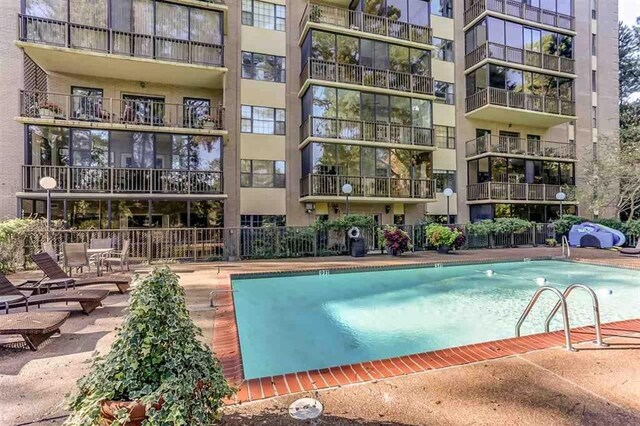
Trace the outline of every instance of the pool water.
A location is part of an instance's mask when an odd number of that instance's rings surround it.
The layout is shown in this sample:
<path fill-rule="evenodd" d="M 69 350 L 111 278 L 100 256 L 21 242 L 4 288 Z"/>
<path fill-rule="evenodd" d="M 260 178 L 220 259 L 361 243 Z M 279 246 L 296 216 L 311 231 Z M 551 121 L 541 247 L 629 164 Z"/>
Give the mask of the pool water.
<path fill-rule="evenodd" d="M 425 268 L 368 271 L 361 272 L 237 279 L 233 279 L 235 305 L 245 377 L 249 379 L 400 356 L 456 346 L 513 337 L 515 324 L 537 288 L 536 278 L 545 277 L 549 284 L 562 290 L 572 283 L 588 284 L 599 296 L 602 322 L 640 318 L 640 272 L 622 269 L 558 261 L 535 261 Z M 577 288 L 568 300 L 571 328 L 593 324 L 593 313 L 589 296 Z M 550 293 L 544 293 L 522 328 L 522 335 L 544 331 L 544 320 L 557 299 Z M 552 330 L 562 329 L 561 312 L 552 321 Z M 489 269 L 494 270 L 496 275 L 489 277 L 483 272 Z"/>

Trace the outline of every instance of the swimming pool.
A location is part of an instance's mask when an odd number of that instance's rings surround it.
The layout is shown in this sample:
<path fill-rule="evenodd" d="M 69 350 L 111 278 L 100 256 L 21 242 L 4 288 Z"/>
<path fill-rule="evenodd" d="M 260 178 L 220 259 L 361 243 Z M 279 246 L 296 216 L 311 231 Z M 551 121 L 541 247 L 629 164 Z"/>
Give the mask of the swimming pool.
<path fill-rule="evenodd" d="M 538 286 L 535 281 L 537 277 L 546 277 L 549 284 L 562 290 L 571 283 L 589 284 L 599 295 L 602 322 L 640 318 L 640 272 L 631 270 L 558 261 L 534 261 L 425 268 L 374 270 L 362 272 L 333 272 L 328 275 L 286 275 L 261 278 L 234 278 L 232 282 L 237 323 L 245 378 L 250 379 L 419 353 L 438 349 L 513 337 L 516 322 Z M 575 291 L 569 299 L 571 328 L 594 324 L 590 299 L 584 292 Z M 544 331 L 544 320 L 557 299 L 547 292 L 540 300 L 523 326 L 523 335 Z M 552 331 L 562 327 L 560 312 L 552 323 Z M 488 269 L 494 270 L 496 275 L 489 277 L 483 272 Z"/>

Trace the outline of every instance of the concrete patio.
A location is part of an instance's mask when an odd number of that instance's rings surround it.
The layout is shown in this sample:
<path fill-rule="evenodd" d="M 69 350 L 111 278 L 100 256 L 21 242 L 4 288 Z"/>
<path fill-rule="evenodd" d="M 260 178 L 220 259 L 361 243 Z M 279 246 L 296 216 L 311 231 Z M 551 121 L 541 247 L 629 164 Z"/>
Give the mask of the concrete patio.
<path fill-rule="evenodd" d="M 640 334 L 610 338 L 611 348 L 594 350 L 591 344 L 578 345 L 581 351 L 572 355 L 556 347 L 500 359 L 370 382 L 287 396 L 227 407 L 222 424 L 234 425 L 297 424 L 288 417 L 287 408 L 292 400 L 309 395 L 319 398 L 325 406 L 325 414 L 317 424 L 423 425 L 428 424 L 640 424 Z M 75 389 L 75 381 L 86 372 L 87 365 L 82 363 L 95 351 L 107 351 L 115 336 L 115 329 L 121 322 L 128 303 L 128 295 L 113 294 L 106 299 L 105 306 L 86 316 L 72 306 L 50 305 L 42 310 L 75 310 L 58 335 L 37 352 L 0 346 L 0 424 L 13 426 L 61 424 L 65 419 L 64 396 Z M 208 293 L 235 272 L 250 272 L 394 265 L 413 263 L 446 263 L 452 261 L 470 261 L 531 258 L 560 255 L 560 249 L 523 248 L 513 249 L 466 251 L 454 256 L 438 255 L 432 252 L 407 254 L 399 258 L 373 255 L 361 260 L 346 257 L 196 264 L 172 264 L 172 268 L 179 274 L 186 293 L 188 306 L 195 323 L 202 328 L 204 341 L 210 344 L 213 337 L 213 309 L 208 306 Z M 621 258 L 611 251 L 573 250 L 575 260 L 629 267 L 640 269 L 640 259 Z M 34 273 L 21 273 L 10 278 L 15 282 Z"/>

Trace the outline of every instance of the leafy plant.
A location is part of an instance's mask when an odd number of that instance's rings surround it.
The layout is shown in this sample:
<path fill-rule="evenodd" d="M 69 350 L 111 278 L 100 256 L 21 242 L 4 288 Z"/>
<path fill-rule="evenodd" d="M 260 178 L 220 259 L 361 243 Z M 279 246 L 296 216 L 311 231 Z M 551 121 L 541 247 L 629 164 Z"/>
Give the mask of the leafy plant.
<path fill-rule="evenodd" d="M 46 237 L 47 222 L 43 219 L 31 218 L 17 218 L 0 222 L 0 272 L 4 273 L 14 271 L 20 268 L 25 268 L 30 254 L 41 252 L 42 244 Z M 51 226 L 51 230 L 55 230 L 61 228 L 64 223 L 61 221 L 52 221 Z"/>
<path fill-rule="evenodd" d="M 383 240 L 386 247 L 388 251 L 397 255 L 404 253 L 413 249 L 413 244 L 411 243 L 411 239 L 408 233 L 396 227 L 392 226 L 388 226 L 381 230 Z"/>
<path fill-rule="evenodd" d="M 627 222 L 625 227 L 626 229 L 626 233 L 629 235 L 633 236 L 640 237 L 640 219 L 638 220 L 634 220 Z"/>
<path fill-rule="evenodd" d="M 498 233 L 514 233 L 523 232 L 531 228 L 533 223 L 527 220 L 516 218 L 499 218 L 494 220 L 493 225 L 493 232 Z"/>
<path fill-rule="evenodd" d="M 436 247 L 447 246 L 454 247 L 454 244 L 460 233 L 457 229 L 451 229 L 450 227 L 437 224 L 429 224 L 426 229 L 427 235 L 427 239 L 428 243 Z"/>
<path fill-rule="evenodd" d="M 209 348 L 198 341 L 201 331 L 193 323 L 186 308 L 184 291 L 176 275 L 165 267 L 156 269 L 146 277 L 138 279 L 131 296 L 131 304 L 127 315 L 108 354 L 104 356 L 93 355 L 91 372 L 78 381 L 79 392 L 70 399 L 71 415 L 64 424 L 70 426 L 96 426 L 100 424 L 100 409 L 102 401 L 138 401 L 146 406 L 148 419 L 143 423 L 148 426 L 211 424 L 218 419 L 223 398 L 231 396 L 234 391 L 224 379 L 221 367 Z M 126 417 L 126 413 L 118 411 L 118 417 Z M 123 424 L 115 421 L 112 426 Z"/>
<path fill-rule="evenodd" d="M 493 221 L 489 219 L 484 219 L 486 220 L 481 220 L 474 223 L 468 223 L 466 226 L 466 230 L 468 234 L 478 236 L 484 236 L 488 235 L 494 231 Z"/>
<path fill-rule="evenodd" d="M 552 238 L 550 238 L 545 240 L 546 245 L 550 247 L 556 247 L 558 243 L 556 239 Z"/>
<path fill-rule="evenodd" d="M 374 220 L 372 216 L 362 215 L 345 215 L 330 221 L 324 222 L 316 222 L 316 226 L 320 227 L 324 227 L 329 230 L 336 231 L 346 231 L 353 227 L 357 227 L 362 229 L 367 228 L 372 228 L 375 224 Z"/>
<path fill-rule="evenodd" d="M 466 244 L 467 238 L 463 231 L 458 228 L 455 229 L 459 232 L 455 240 L 454 241 L 452 248 L 455 250 L 459 250 L 463 248 Z"/>
<path fill-rule="evenodd" d="M 571 215 L 564 215 L 561 219 L 559 218 L 552 222 L 553 227 L 554 226 L 556 234 L 560 236 L 565 235 L 570 231 L 571 227 L 575 225 L 580 224 L 587 221 L 587 219 L 579 216 Z"/>

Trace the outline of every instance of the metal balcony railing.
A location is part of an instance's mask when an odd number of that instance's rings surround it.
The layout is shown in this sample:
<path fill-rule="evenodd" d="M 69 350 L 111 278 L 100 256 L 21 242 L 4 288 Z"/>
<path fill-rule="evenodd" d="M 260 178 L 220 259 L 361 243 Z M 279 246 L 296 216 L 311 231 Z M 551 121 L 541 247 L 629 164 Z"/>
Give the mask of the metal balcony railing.
<path fill-rule="evenodd" d="M 487 88 L 481 90 L 474 94 L 466 97 L 466 107 L 465 111 L 468 113 L 488 105 L 492 105 L 537 112 L 560 115 L 575 116 L 575 102 L 555 97 L 529 94 L 521 92 L 517 92 L 494 88 Z"/>
<path fill-rule="evenodd" d="M 326 24 L 377 35 L 428 45 L 432 44 L 432 29 L 427 27 L 394 20 L 387 17 L 368 14 L 358 11 L 331 6 L 309 3 L 306 7 L 299 25 L 300 34 L 304 34 L 304 28 L 308 22 Z"/>
<path fill-rule="evenodd" d="M 491 153 L 539 157 L 546 157 L 564 159 L 576 159 L 576 148 L 575 143 L 546 141 L 546 140 L 519 138 L 497 135 L 486 135 L 466 142 L 466 156 L 471 157 L 486 153 Z"/>
<path fill-rule="evenodd" d="M 331 197 L 336 196 L 345 197 L 340 188 L 347 183 L 352 184 L 353 190 L 351 197 L 373 197 L 390 198 L 435 199 L 435 181 L 430 179 L 393 178 L 389 177 L 370 177 L 339 175 L 329 175 L 311 174 L 304 176 L 301 180 L 301 196 L 324 196 Z"/>
<path fill-rule="evenodd" d="M 575 186 L 561 185 L 536 184 L 518 183 L 491 182 L 485 182 L 483 183 L 467 185 L 467 201 L 473 201 L 486 200 L 497 201 L 553 201 L 557 203 L 556 194 L 563 191 L 566 195 L 565 201 L 576 201 L 575 190 Z"/>
<path fill-rule="evenodd" d="M 50 19 L 24 15 L 19 15 L 19 41 L 44 44 L 82 50 L 87 50 L 125 56 L 220 67 L 224 65 L 224 49 L 222 45 L 136 33 L 115 30 L 110 28 L 104 28 Z"/>
<path fill-rule="evenodd" d="M 519 0 L 475 0 L 466 9 L 464 13 L 464 19 L 465 25 L 469 24 L 486 11 L 491 11 L 521 19 L 568 30 L 575 30 L 575 17 L 551 11 L 529 5 Z"/>
<path fill-rule="evenodd" d="M 20 94 L 20 116 L 32 118 L 46 118 L 60 120 L 75 120 L 99 123 L 139 125 L 196 129 L 223 130 L 224 126 L 224 108 L 220 106 L 214 107 L 203 105 L 166 103 L 161 101 L 139 99 L 119 99 L 95 96 L 75 95 L 47 92 L 27 91 L 22 90 Z"/>
<path fill-rule="evenodd" d="M 427 146 L 433 146 L 434 137 L 432 128 L 415 127 L 410 125 L 404 125 L 385 122 L 370 122 L 358 120 L 352 120 L 311 116 L 304 121 L 300 128 L 301 143 L 310 137 L 337 139 L 348 141 L 358 141 Z"/>
<path fill-rule="evenodd" d="M 314 59 L 309 59 L 302 71 L 300 80 L 302 85 L 308 79 L 313 79 L 387 89 L 419 94 L 434 95 L 433 77 L 427 76 L 389 70 L 384 70 L 367 67 L 360 65 L 344 64 Z"/>
<path fill-rule="evenodd" d="M 80 193 L 102 193 L 189 194 L 221 194 L 223 190 L 223 172 L 213 171 L 162 169 L 63 166 L 23 165 L 23 191 L 36 192 L 43 191 L 39 184 L 41 178 L 47 176 L 53 177 L 57 181 L 58 185 L 54 192 Z"/>
<path fill-rule="evenodd" d="M 465 56 L 465 65 L 466 69 L 470 68 L 486 59 L 492 59 L 539 68 L 546 70 L 566 73 L 575 74 L 575 59 L 551 55 L 512 47 L 495 43 L 487 42 L 474 50 Z"/>

